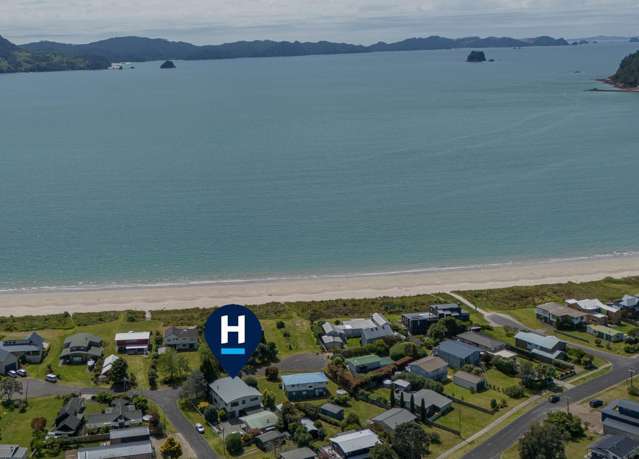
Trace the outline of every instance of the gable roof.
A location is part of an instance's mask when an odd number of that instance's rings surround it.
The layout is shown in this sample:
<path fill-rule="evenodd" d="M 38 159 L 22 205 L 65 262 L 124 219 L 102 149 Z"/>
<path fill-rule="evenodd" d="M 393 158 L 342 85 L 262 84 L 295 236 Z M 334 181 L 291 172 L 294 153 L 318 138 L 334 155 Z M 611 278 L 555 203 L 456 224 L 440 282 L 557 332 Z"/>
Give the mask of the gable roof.
<path fill-rule="evenodd" d="M 468 341 L 480 347 L 491 350 L 506 346 L 505 343 L 485 335 L 477 332 L 468 331 L 457 335 L 458 338 L 463 340 Z"/>
<path fill-rule="evenodd" d="M 78 333 L 67 337 L 64 341 L 64 346 L 77 347 L 89 347 L 90 344 L 95 343 L 99 346 L 102 342 L 102 339 L 98 336 L 87 333 Z"/>
<path fill-rule="evenodd" d="M 77 451 L 77 459 L 117 459 L 150 455 L 154 453 L 152 445 L 150 441 L 146 440 L 147 441 L 135 442 L 131 442 L 119 443 L 114 445 L 93 447 L 87 448 L 82 448 Z"/>
<path fill-rule="evenodd" d="M 372 422 L 377 423 L 383 424 L 389 428 L 389 429 L 394 430 L 400 425 L 406 423 L 414 421 L 417 417 L 412 413 L 406 409 L 402 408 L 393 408 L 376 416 L 371 419 Z"/>
<path fill-rule="evenodd" d="M 4 444 L 0 446 L 0 458 L 7 459 L 11 459 L 15 458 L 20 459 L 28 457 L 28 453 L 26 448 L 20 446 L 15 444 Z"/>
<path fill-rule="evenodd" d="M 365 429 L 359 431 L 343 433 L 329 439 L 333 443 L 337 444 L 343 452 L 347 454 L 352 452 L 374 447 L 379 442 L 379 438 L 374 432 L 369 429 Z"/>
<path fill-rule="evenodd" d="M 115 439 L 124 439 L 128 438 L 145 436 L 148 437 L 150 436 L 149 428 L 145 426 L 135 427 L 119 429 L 113 429 L 109 431 L 109 437 L 111 441 Z"/>
<path fill-rule="evenodd" d="M 453 310 L 460 309 L 460 308 L 459 304 L 453 303 L 447 303 L 445 304 L 435 304 L 431 305 L 431 308 L 437 309 L 438 311 Z"/>
<path fill-rule="evenodd" d="M 143 415 L 141 410 L 136 409 L 134 405 L 125 399 L 121 398 L 113 399 L 111 406 L 106 409 L 104 413 L 93 414 L 87 416 L 87 423 L 91 425 L 104 425 L 122 421 L 137 422 L 141 422 Z"/>
<path fill-rule="evenodd" d="M 246 384 L 243 380 L 238 377 L 233 378 L 229 377 L 221 378 L 209 384 L 210 389 L 222 399 L 227 404 L 240 398 L 249 397 L 261 396 L 261 393 L 256 389 Z"/>
<path fill-rule="evenodd" d="M 583 318 L 588 316 L 588 314 L 584 312 L 571 308 L 559 303 L 553 302 L 549 302 L 537 306 L 536 308 L 558 317 L 566 316 L 576 318 Z"/>
<path fill-rule="evenodd" d="M 543 336 L 535 333 L 529 332 L 519 331 L 515 336 L 515 338 L 534 345 L 549 349 L 551 349 L 561 342 L 557 337 L 549 335 L 550 336 Z"/>
<path fill-rule="evenodd" d="M 463 359 L 467 358 L 477 352 L 481 352 L 481 349 L 475 346 L 460 342 L 461 341 L 445 340 L 439 344 L 436 349 Z"/>
<path fill-rule="evenodd" d="M 337 414 L 344 412 L 344 408 L 335 404 L 331 403 L 326 403 L 322 405 L 321 405 L 320 409 L 324 411 L 326 411 L 330 413 Z"/>
<path fill-rule="evenodd" d="M 634 452 L 639 449 L 639 441 L 622 435 L 606 435 L 601 438 L 589 446 L 590 449 L 597 449 L 610 452 L 617 457 L 625 457 L 629 456 Z"/>
<path fill-rule="evenodd" d="M 457 378 L 474 384 L 478 384 L 485 380 L 482 376 L 477 376 L 477 375 L 460 370 L 461 371 L 457 371 L 454 375 L 454 378 Z"/>
<path fill-rule="evenodd" d="M 416 408 L 421 405 L 421 401 L 424 400 L 425 406 L 427 408 L 431 406 L 434 406 L 441 410 L 452 404 L 452 400 L 440 394 L 429 389 L 422 389 L 416 392 L 407 394 L 405 394 L 409 396 L 404 398 L 404 402 L 408 403 L 412 395 L 414 398 Z"/>
<path fill-rule="evenodd" d="M 316 454 L 308 447 L 302 447 L 304 448 L 299 448 L 287 451 L 280 453 L 281 459 L 306 459 L 315 458 Z"/>
<path fill-rule="evenodd" d="M 413 362 L 408 365 L 411 366 L 416 366 L 428 372 L 436 371 L 437 370 L 449 367 L 446 361 L 439 357 L 431 355 L 420 359 Z"/>
<path fill-rule="evenodd" d="M 197 327 L 183 327 L 169 326 L 164 333 L 165 339 L 170 337 L 174 337 L 182 339 L 188 339 L 194 341 L 198 341 L 199 334 Z"/>
<path fill-rule="evenodd" d="M 146 331 L 136 332 L 131 331 L 127 332 L 116 333 L 115 337 L 116 343 L 117 341 L 138 340 L 150 340 L 150 332 Z"/>
<path fill-rule="evenodd" d="M 352 357 L 345 360 L 347 364 L 350 364 L 356 366 L 364 365 L 368 365 L 379 362 L 381 366 L 391 363 L 392 361 L 391 359 L 380 357 L 374 354 L 369 354 L 361 356 Z"/>
<path fill-rule="evenodd" d="M 9 365 L 17 363 L 17 359 L 14 354 L 11 353 L 3 349 L 0 349 L 0 363 L 1 363 L 6 366 Z"/>
<path fill-rule="evenodd" d="M 310 373 L 300 373 L 282 376 L 281 378 L 283 386 L 303 384 L 310 384 L 327 383 L 328 379 L 324 373 L 320 372 L 312 372 Z"/>
<path fill-rule="evenodd" d="M 272 412 L 267 410 L 262 411 L 258 412 L 252 414 L 240 417 L 239 420 L 243 422 L 250 429 L 264 430 L 270 427 L 276 426 L 278 422 L 278 416 Z"/>

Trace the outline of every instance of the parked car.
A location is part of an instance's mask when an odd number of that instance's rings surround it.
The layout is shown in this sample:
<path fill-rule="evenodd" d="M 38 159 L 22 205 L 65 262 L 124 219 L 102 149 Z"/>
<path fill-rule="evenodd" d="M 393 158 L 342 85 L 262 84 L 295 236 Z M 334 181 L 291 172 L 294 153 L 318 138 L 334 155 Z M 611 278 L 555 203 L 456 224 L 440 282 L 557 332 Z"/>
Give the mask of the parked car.
<path fill-rule="evenodd" d="M 593 399 L 589 401 L 589 403 L 590 407 L 595 408 L 597 408 L 603 406 L 604 402 L 602 400 L 598 399 Z"/>
<path fill-rule="evenodd" d="M 25 377 L 27 376 L 27 372 L 26 370 L 21 368 L 22 369 L 19 369 L 15 372 L 21 377 Z"/>
<path fill-rule="evenodd" d="M 14 370 L 9 370 L 7 373 L 7 375 L 13 378 L 17 378 L 18 377 L 18 373 Z"/>
<path fill-rule="evenodd" d="M 45 377 L 45 381 L 52 383 L 56 383 L 58 380 L 58 379 L 57 375 L 53 374 L 47 374 Z"/>
<path fill-rule="evenodd" d="M 551 395 L 550 397 L 549 395 L 548 401 L 551 403 L 555 403 L 559 402 L 560 398 L 558 395 Z"/>
<path fill-rule="evenodd" d="M 199 423 L 196 423 L 195 425 L 195 429 L 201 434 L 203 434 L 205 431 L 205 429 L 203 425 Z"/>

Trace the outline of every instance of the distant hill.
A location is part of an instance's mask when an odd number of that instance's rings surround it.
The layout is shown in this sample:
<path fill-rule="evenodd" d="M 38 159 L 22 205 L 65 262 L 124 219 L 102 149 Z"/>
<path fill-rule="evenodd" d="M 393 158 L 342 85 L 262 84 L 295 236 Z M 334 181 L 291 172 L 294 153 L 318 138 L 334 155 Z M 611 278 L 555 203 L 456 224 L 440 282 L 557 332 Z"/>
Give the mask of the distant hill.
<path fill-rule="evenodd" d="M 639 50 L 633 54 L 626 56 L 622 61 L 616 73 L 612 76 L 610 78 L 614 83 L 622 87 L 631 88 L 639 87 Z"/>
<path fill-rule="evenodd" d="M 103 69 L 108 67 L 109 63 L 108 59 L 98 56 L 67 55 L 62 53 L 50 52 L 34 52 L 14 44 L 0 36 L 0 73 L 30 72 L 72 70 L 95 69 Z"/>
<path fill-rule="evenodd" d="M 470 37 L 453 39 L 437 36 L 421 38 L 412 38 L 392 43 L 379 42 L 369 46 L 323 41 L 318 42 L 280 41 L 263 40 L 257 41 L 242 41 L 217 45 L 198 46 L 189 43 L 130 36 L 108 39 L 86 44 L 68 44 L 46 41 L 24 44 L 22 48 L 34 53 L 55 53 L 67 56 L 100 56 L 108 59 L 112 62 L 125 61 L 141 61 L 174 59 L 187 60 L 220 59 L 251 57 L 268 57 L 358 53 L 390 51 L 428 50 L 481 47 L 487 48 L 494 47 L 563 46 L 569 43 L 565 40 L 545 36 L 521 40 L 507 37 Z"/>

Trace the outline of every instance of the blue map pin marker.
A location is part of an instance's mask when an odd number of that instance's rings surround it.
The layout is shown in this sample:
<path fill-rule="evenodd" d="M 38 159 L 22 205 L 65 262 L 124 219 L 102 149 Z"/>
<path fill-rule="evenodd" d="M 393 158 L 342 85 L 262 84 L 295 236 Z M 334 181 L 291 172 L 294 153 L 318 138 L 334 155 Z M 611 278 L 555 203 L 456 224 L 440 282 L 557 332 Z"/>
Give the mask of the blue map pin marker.
<path fill-rule="evenodd" d="M 230 304 L 216 309 L 208 318 L 204 330 L 204 336 L 207 343 L 218 360 L 224 371 L 232 377 L 239 376 L 240 372 L 261 341 L 263 334 L 263 330 L 259 321 L 252 311 L 242 305 Z"/>

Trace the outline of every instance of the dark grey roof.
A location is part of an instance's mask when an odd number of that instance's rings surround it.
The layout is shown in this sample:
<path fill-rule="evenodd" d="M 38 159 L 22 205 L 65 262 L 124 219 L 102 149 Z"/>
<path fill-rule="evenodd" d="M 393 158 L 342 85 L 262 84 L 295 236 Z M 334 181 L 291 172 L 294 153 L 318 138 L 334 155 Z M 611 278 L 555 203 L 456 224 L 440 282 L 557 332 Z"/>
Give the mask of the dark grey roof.
<path fill-rule="evenodd" d="M 371 421 L 375 423 L 379 423 L 385 425 L 391 430 L 395 430 L 399 425 L 413 421 L 416 419 L 416 416 L 406 409 L 402 408 L 392 408 L 372 418 Z"/>
<path fill-rule="evenodd" d="M 460 339 L 471 342 L 471 343 L 476 345 L 490 350 L 499 348 L 504 346 L 505 344 L 502 342 L 477 332 L 472 332 L 465 332 L 456 336 Z"/>
<path fill-rule="evenodd" d="M 134 405 L 122 398 L 118 398 L 113 401 L 111 406 L 106 409 L 104 413 L 94 414 L 87 416 L 87 424 L 94 426 L 106 425 L 122 421 L 127 422 L 141 422 L 143 415 L 142 411 L 136 409 Z"/>
<path fill-rule="evenodd" d="M 79 449 L 77 455 L 77 459 L 114 459 L 132 457 L 136 457 L 153 454 L 152 442 L 148 441 L 123 443 L 113 445 Z"/>
<path fill-rule="evenodd" d="M 469 382 L 473 384 L 477 384 L 481 383 L 484 379 L 482 376 L 478 376 L 474 374 L 463 371 L 457 371 L 454 375 L 454 379 L 456 378 L 465 381 Z"/>
<path fill-rule="evenodd" d="M 272 430 L 258 436 L 256 439 L 257 440 L 262 443 L 266 443 L 284 438 L 285 438 L 285 434 L 277 430 Z"/>
<path fill-rule="evenodd" d="M 0 349 L 0 362 L 4 365 L 9 365 L 17 362 L 17 358 L 11 353 L 3 349 Z"/>
<path fill-rule="evenodd" d="M 41 336 L 36 332 L 31 332 L 26 338 L 26 340 L 35 345 L 41 347 L 44 343 L 44 338 Z"/>
<path fill-rule="evenodd" d="M 622 457 L 630 456 L 635 450 L 639 449 L 639 441 L 620 435 L 606 435 L 601 438 L 589 446 L 590 449 L 597 449 L 613 453 L 615 456 Z"/>
<path fill-rule="evenodd" d="M 602 421 L 605 432 L 607 427 L 614 429 L 614 431 L 620 431 L 639 439 L 639 427 L 616 419 L 611 418 L 607 418 Z"/>
<path fill-rule="evenodd" d="M 311 459 L 316 457 L 316 455 L 311 449 L 307 447 L 302 447 L 304 448 L 299 448 L 287 451 L 280 453 L 280 459 Z"/>
<path fill-rule="evenodd" d="M 190 339 L 197 342 L 199 334 L 197 327 L 180 327 L 170 326 L 165 330 L 164 335 L 166 339 L 171 336 L 175 336 L 179 338 L 185 338 Z"/>
<path fill-rule="evenodd" d="M 340 406 L 336 405 L 332 403 L 326 403 L 321 406 L 320 409 L 326 411 L 330 413 L 337 414 L 344 412 L 344 408 Z"/>
<path fill-rule="evenodd" d="M 113 429 L 109 432 L 110 440 L 119 439 L 124 439 L 128 438 L 145 436 L 148 437 L 150 436 L 149 428 L 145 426 L 137 427 L 119 429 Z"/>
<path fill-rule="evenodd" d="M 446 304 L 434 304 L 430 306 L 438 310 L 444 310 L 459 309 L 460 307 L 458 304 L 454 303 L 450 303 Z"/>
<path fill-rule="evenodd" d="M 420 407 L 423 399 L 425 406 L 427 408 L 434 406 L 441 410 L 451 405 L 452 404 L 452 400 L 438 393 L 428 389 L 422 389 L 418 391 L 411 393 L 404 393 L 404 403 L 407 404 L 410 402 L 411 396 L 414 396 L 415 407 Z"/>
<path fill-rule="evenodd" d="M 67 337 L 64 341 L 64 347 L 82 347 L 86 348 L 94 344 L 98 346 L 102 345 L 102 339 L 98 336 L 87 333 L 78 333 Z"/>
<path fill-rule="evenodd" d="M 436 350 L 437 349 L 460 358 L 464 359 L 468 357 L 476 352 L 481 352 L 481 349 L 475 346 L 460 342 L 459 341 L 445 340 L 437 346 Z"/>

